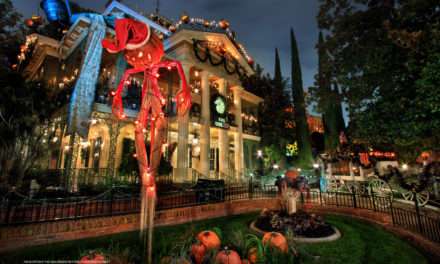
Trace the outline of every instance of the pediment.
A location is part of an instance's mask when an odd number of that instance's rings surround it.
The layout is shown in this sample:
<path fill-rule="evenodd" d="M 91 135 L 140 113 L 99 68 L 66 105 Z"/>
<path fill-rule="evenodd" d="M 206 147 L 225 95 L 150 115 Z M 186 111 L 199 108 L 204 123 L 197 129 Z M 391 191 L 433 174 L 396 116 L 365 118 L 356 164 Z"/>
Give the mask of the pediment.
<path fill-rule="evenodd" d="M 204 47 L 208 47 L 212 53 L 217 53 L 217 55 L 223 56 L 223 55 L 231 57 L 236 61 L 245 72 L 249 76 L 254 74 L 254 70 L 250 65 L 248 61 L 249 58 L 245 57 L 242 50 L 237 46 L 239 45 L 230 40 L 228 36 L 222 33 L 208 32 L 186 29 L 182 29 L 175 33 L 170 37 L 164 41 L 165 50 L 169 50 L 173 49 L 173 47 L 178 45 L 182 42 L 187 42 L 193 45 L 194 41 L 198 42 Z M 212 52 L 219 49 L 220 47 L 222 52 Z"/>

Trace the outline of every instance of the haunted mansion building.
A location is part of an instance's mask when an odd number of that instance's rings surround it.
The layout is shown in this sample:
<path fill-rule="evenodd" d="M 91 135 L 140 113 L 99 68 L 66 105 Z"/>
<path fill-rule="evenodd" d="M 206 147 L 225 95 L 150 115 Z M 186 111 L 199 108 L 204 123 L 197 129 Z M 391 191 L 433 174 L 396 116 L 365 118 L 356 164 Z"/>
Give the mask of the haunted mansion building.
<path fill-rule="evenodd" d="M 258 107 L 262 99 L 241 87 L 241 76 L 253 74 L 252 61 L 243 46 L 236 39 L 226 20 L 208 21 L 183 15 L 177 23 L 172 23 L 158 14 L 146 17 L 114 0 L 106 8 L 101 17 L 116 14 L 120 17 L 129 17 L 147 24 L 163 39 L 166 59 L 181 61 L 191 91 L 192 107 L 186 115 L 181 117 L 176 115 L 176 104 L 172 99 L 179 88 L 180 79 L 176 71 L 161 71 L 159 79 L 160 90 L 168 99 L 165 111 L 168 118 L 167 141 L 163 146 L 163 157 L 158 173 L 175 182 L 188 182 L 200 178 L 225 179 L 232 182 L 243 181 L 257 165 L 257 150 L 260 139 L 258 132 Z M 24 66 L 24 75 L 29 80 L 41 81 L 58 93 L 63 92 L 69 94 L 70 106 L 60 106 L 60 112 L 48 126 L 44 139 L 50 150 L 46 165 L 50 170 L 68 174 L 70 190 L 75 190 L 79 184 L 94 184 L 112 181 L 136 181 L 137 166 L 134 142 L 135 130 L 134 122 L 140 106 L 140 97 L 143 74 L 134 74 L 125 84 L 123 99 L 126 116 L 122 123 L 115 119 L 111 111 L 112 96 L 125 70 L 129 67 L 123 56 L 112 54 L 93 44 L 99 31 L 107 37 L 114 37 L 114 29 L 106 23 L 96 23 L 92 16 L 83 15 L 73 18 L 60 41 L 38 34 L 29 35 L 24 49 L 27 53 L 27 62 Z M 80 124 L 81 129 L 72 129 L 68 115 L 72 108 L 90 106 L 87 116 Z M 88 85 L 94 96 L 73 96 L 73 91 L 79 85 Z M 100 68 L 94 82 L 85 80 L 78 85 L 78 79 L 88 75 L 92 69 L 90 63 Z"/>

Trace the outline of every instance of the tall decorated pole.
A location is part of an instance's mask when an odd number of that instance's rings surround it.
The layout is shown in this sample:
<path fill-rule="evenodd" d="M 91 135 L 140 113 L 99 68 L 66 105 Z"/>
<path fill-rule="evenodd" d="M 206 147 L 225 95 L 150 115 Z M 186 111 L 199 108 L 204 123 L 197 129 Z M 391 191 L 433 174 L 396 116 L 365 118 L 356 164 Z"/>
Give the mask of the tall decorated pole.
<path fill-rule="evenodd" d="M 298 50 L 297 43 L 293 29 L 292 28 L 290 33 L 291 41 L 291 55 L 292 71 L 291 75 L 292 81 L 292 92 L 294 107 L 295 111 L 294 112 L 296 134 L 298 142 L 298 165 L 309 166 L 313 163 L 310 134 L 307 121 L 306 110 L 302 78 L 302 75 Z"/>
<path fill-rule="evenodd" d="M 161 61 L 164 55 L 163 45 L 160 39 L 146 24 L 130 19 L 117 19 L 115 23 L 115 30 L 116 38 L 112 40 L 104 39 L 102 45 L 111 53 L 124 52 L 126 61 L 134 68 L 126 70 L 116 90 L 112 92 L 113 98 L 112 112 L 119 119 L 125 119 L 122 98 L 122 93 L 130 75 L 138 73 L 144 73 L 141 100 L 141 107 L 135 123 L 135 137 L 136 151 L 141 181 L 141 196 L 142 194 L 140 221 L 140 237 L 144 252 L 143 256 L 146 263 L 152 264 L 152 245 L 154 221 L 156 198 L 156 188 L 155 179 L 160 161 L 162 145 L 166 139 L 166 131 L 167 121 L 162 109 L 166 102 L 158 87 L 159 69 L 164 68 L 171 70 L 176 69 L 182 81 L 182 87 L 176 94 L 175 99 L 179 115 L 184 115 L 191 106 L 191 96 L 181 64 L 176 61 Z M 150 127 L 150 152 L 147 153 L 145 142 L 145 133 Z"/>

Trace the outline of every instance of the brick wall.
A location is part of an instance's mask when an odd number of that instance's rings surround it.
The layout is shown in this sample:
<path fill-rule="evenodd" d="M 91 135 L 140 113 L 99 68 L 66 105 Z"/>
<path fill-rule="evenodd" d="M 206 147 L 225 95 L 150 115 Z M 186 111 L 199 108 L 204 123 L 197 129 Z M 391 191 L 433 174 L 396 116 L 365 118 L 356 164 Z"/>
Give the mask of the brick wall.
<path fill-rule="evenodd" d="M 4 227 L 0 227 L 0 252 L 31 246 L 63 241 L 108 235 L 123 232 L 133 231 L 139 228 L 139 214 L 118 215 L 117 216 L 77 219 L 38 223 Z M 264 208 L 272 209 L 276 209 L 279 203 L 277 199 L 258 199 L 254 200 L 233 201 L 221 203 L 165 210 L 156 212 L 155 222 L 157 226 L 173 225 L 178 224 L 205 219 L 258 211 Z"/>

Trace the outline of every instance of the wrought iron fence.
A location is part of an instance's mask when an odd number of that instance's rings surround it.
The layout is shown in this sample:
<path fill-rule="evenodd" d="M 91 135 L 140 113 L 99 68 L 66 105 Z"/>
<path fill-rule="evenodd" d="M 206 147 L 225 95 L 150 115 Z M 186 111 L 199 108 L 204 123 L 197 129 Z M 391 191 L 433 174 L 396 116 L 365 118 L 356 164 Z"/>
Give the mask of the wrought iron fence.
<path fill-rule="evenodd" d="M 353 192 L 330 192 L 312 191 L 306 195 L 302 193 L 300 199 L 302 204 L 315 204 L 325 207 L 330 206 L 363 209 L 384 213 L 390 215 L 394 226 L 402 227 L 411 231 L 417 233 L 434 242 L 440 243 L 440 214 L 426 210 L 422 210 L 416 200 L 413 205 L 409 204 L 398 204 L 394 202 L 390 196 L 366 195 Z"/>
<path fill-rule="evenodd" d="M 0 205 L 0 225 L 12 225 L 92 217 L 118 215 L 140 212 L 140 199 L 137 193 L 126 194 L 111 189 L 95 197 L 84 197 L 57 199 L 31 200 L 24 199 L 20 200 L 4 200 Z M 417 233 L 434 242 L 440 243 L 440 216 L 436 214 L 429 214 L 426 210 L 422 210 L 417 204 L 401 206 L 393 202 L 390 197 L 386 197 L 346 192 L 329 192 L 311 191 L 307 193 L 301 193 L 299 202 L 304 205 L 313 204 L 325 207 L 338 207 L 364 209 L 391 215 L 393 225 L 405 228 Z M 246 185 L 233 185 L 222 188 L 194 189 L 163 193 L 158 195 L 157 211 L 168 209 L 194 206 L 206 204 L 219 203 L 227 201 L 260 199 L 265 198 L 273 198 L 278 196 L 278 191 L 275 186 L 264 185 L 260 186 L 251 183 Z"/>
<path fill-rule="evenodd" d="M 40 171 L 38 174 L 33 177 L 40 184 L 45 183 L 45 187 L 51 186 L 66 190 L 70 192 L 79 192 L 83 189 L 108 189 L 111 185 L 135 184 L 139 184 L 139 176 L 137 170 L 130 173 L 122 173 L 117 170 L 119 169 L 107 168 L 72 168 L 70 169 L 52 169 Z M 213 171 L 209 176 L 201 175 L 197 170 L 189 169 L 191 179 L 185 183 L 191 184 L 195 184 L 199 178 L 206 179 L 206 178 L 215 179 L 223 179 L 227 185 L 235 185 L 246 184 L 249 178 L 244 176 L 244 172 L 238 173 L 230 168 L 226 174 L 221 173 L 217 171 Z M 158 175 L 156 178 L 157 185 L 161 186 L 174 184 L 173 173 L 165 175 Z"/>
<path fill-rule="evenodd" d="M 95 197 L 87 197 L 29 200 L 30 199 L 11 200 L 5 199 L 0 205 L 0 225 L 8 225 L 30 223 L 42 222 L 91 217 L 106 216 L 126 214 L 139 212 L 140 206 L 140 199 L 137 193 L 124 194 L 111 189 Z M 257 199 L 275 197 L 277 192 L 275 186 L 262 186 L 251 190 L 249 186 L 232 186 L 224 188 L 194 189 L 164 193 L 159 194 L 157 205 L 157 210 L 185 207 L 236 200 L 253 199 Z"/>

